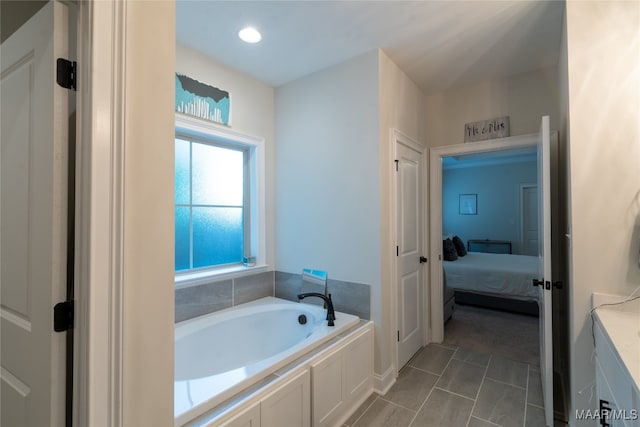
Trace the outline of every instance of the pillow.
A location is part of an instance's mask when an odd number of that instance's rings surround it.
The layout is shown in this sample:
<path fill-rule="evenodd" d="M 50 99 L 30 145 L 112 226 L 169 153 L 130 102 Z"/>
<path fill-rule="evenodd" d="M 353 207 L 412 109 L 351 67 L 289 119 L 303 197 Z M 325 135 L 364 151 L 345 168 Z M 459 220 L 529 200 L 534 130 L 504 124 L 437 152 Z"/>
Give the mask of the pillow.
<path fill-rule="evenodd" d="M 458 257 L 457 252 L 452 240 L 448 238 L 444 240 L 443 241 L 443 257 L 445 261 L 453 261 L 457 260 Z"/>
<path fill-rule="evenodd" d="M 454 245 L 458 256 L 460 257 L 464 257 L 467 253 L 465 246 L 462 240 L 458 236 L 454 236 L 452 240 L 452 241 Z"/>

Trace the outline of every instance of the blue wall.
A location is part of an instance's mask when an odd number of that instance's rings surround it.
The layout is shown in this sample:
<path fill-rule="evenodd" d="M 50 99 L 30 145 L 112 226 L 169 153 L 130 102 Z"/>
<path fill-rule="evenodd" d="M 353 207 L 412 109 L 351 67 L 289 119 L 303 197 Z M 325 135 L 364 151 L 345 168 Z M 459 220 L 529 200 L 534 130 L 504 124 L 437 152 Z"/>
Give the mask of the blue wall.
<path fill-rule="evenodd" d="M 535 161 L 472 167 L 447 169 L 443 170 L 443 235 L 459 235 L 466 245 L 467 239 L 483 239 L 506 240 L 512 241 L 513 254 L 521 253 L 520 220 L 520 184 L 535 184 L 537 180 L 537 166 Z M 477 194 L 477 215 L 459 215 L 459 194 Z"/>

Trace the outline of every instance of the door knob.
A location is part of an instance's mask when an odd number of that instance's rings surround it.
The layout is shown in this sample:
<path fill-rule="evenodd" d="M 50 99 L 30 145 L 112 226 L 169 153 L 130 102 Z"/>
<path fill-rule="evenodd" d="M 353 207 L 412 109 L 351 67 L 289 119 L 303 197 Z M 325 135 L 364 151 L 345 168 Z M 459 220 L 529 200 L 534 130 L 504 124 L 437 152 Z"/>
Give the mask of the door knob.
<path fill-rule="evenodd" d="M 419 259 L 420 263 L 425 263 L 429 260 L 426 257 L 422 256 L 421 255 Z"/>

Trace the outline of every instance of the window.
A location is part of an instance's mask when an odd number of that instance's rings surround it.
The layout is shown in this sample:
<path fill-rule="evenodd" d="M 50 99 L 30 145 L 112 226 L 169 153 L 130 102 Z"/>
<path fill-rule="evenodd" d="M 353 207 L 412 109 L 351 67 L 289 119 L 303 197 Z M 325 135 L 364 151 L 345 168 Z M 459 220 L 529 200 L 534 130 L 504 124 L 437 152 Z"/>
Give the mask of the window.
<path fill-rule="evenodd" d="M 263 260 L 264 256 L 260 249 L 262 241 L 260 224 L 263 213 L 260 190 L 262 186 L 259 175 L 262 140 L 238 134 L 215 125 L 185 118 L 177 120 L 175 144 L 175 269 L 178 273 L 198 269 L 242 266 L 244 258 L 254 257 Z"/>

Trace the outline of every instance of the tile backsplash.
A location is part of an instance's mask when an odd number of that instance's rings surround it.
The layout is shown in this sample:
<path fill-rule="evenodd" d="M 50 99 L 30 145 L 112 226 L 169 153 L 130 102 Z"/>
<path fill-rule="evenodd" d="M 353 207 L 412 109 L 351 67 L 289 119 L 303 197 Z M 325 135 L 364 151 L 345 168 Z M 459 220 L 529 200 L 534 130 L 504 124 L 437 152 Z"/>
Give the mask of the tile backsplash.
<path fill-rule="evenodd" d="M 175 321 L 178 322 L 227 308 L 267 296 L 274 296 L 274 271 L 268 271 L 232 279 L 228 279 L 202 284 L 177 288 L 175 292 Z"/>
<path fill-rule="evenodd" d="M 370 299 L 371 287 L 365 284 L 331 279 L 328 279 L 328 293 L 331 293 L 335 310 L 359 316 L 362 319 L 370 319 Z M 324 287 L 320 285 L 310 283 L 302 280 L 301 274 L 297 274 L 275 271 L 275 297 L 294 301 L 298 301 L 297 296 L 300 293 L 313 292 L 324 293 Z M 304 301 L 320 305 L 324 302 L 319 298 L 309 298 Z"/>
<path fill-rule="evenodd" d="M 175 321 L 179 322 L 244 303 L 268 296 L 272 296 L 298 302 L 297 295 L 304 292 L 313 292 L 324 293 L 324 288 L 319 285 L 312 284 L 302 280 L 301 274 L 288 273 L 279 271 L 269 271 L 230 279 L 226 279 L 198 285 L 178 287 L 175 292 Z M 363 319 L 370 319 L 370 298 L 371 288 L 367 284 L 328 279 L 328 292 L 332 294 L 335 310 L 356 315 Z M 316 304 L 323 304 L 322 300 L 318 298 L 308 298 L 305 302 Z"/>

